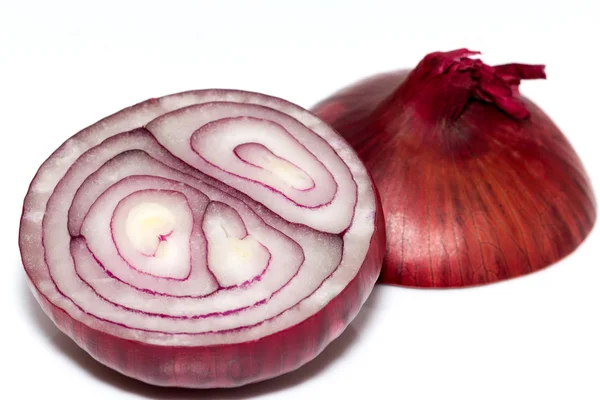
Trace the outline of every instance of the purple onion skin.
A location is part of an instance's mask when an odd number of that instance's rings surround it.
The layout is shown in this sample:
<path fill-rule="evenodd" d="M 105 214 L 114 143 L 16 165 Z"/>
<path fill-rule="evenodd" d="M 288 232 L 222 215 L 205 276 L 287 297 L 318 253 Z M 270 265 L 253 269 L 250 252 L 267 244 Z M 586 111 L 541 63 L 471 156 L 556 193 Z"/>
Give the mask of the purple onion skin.
<path fill-rule="evenodd" d="M 373 76 L 341 90 L 314 106 L 312 110 L 341 134 L 354 147 L 372 175 L 381 195 L 386 222 L 387 246 L 380 282 L 411 287 L 440 288 L 475 286 L 517 277 L 540 270 L 568 255 L 583 241 L 596 221 L 596 203 L 589 179 L 580 160 L 564 135 L 544 112 L 517 91 L 520 80 L 544 77 L 543 67 L 518 64 L 490 67 L 464 57 L 475 53 L 464 50 L 430 55 L 413 70 L 401 70 Z M 437 72 L 451 65 L 442 75 Z"/>
<path fill-rule="evenodd" d="M 268 379 L 293 371 L 315 358 L 328 344 L 339 336 L 356 316 L 371 292 L 381 270 L 381 263 L 385 249 L 385 228 L 380 206 L 378 206 L 374 231 L 366 257 L 357 274 L 344 290 L 316 314 L 294 326 L 255 341 L 226 345 L 195 347 L 184 347 L 160 346 L 124 339 L 93 329 L 69 316 L 65 311 L 49 302 L 28 279 L 28 283 L 39 304 L 60 330 L 71 338 L 97 361 L 129 377 L 157 386 L 196 388 L 235 387 Z"/>

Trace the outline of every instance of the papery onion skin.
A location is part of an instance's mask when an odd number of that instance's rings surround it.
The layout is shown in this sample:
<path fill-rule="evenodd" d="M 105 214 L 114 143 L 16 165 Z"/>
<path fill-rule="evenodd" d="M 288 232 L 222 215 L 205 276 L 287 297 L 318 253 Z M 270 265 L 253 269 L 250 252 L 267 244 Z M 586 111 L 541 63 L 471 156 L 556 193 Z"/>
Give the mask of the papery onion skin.
<path fill-rule="evenodd" d="M 464 287 L 491 283 L 527 274 L 544 268 L 569 254 L 582 242 L 593 227 L 596 217 L 596 203 L 589 179 L 579 158 L 564 135 L 543 111 L 517 91 L 521 79 L 545 78 L 543 67 L 518 64 L 491 67 L 468 57 L 478 53 L 460 49 L 452 52 L 430 54 L 413 70 L 400 70 L 373 76 L 341 90 L 311 109 L 344 136 L 357 151 L 371 173 L 382 197 L 388 246 L 380 281 L 388 284 L 427 288 Z"/>
<path fill-rule="evenodd" d="M 44 311 L 58 327 L 96 360 L 125 375 L 153 385 L 192 388 L 234 387 L 264 380 L 295 370 L 314 358 L 349 325 L 368 297 L 379 275 L 385 249 L 384 225 L 380 199 L 368 173 L 348 144 L 318 118 L 297 106 L 283 100 L 255 93 L 227 90 L 206 90 L 181 93 L 143 102 L 112 115 L 73 136 L 44 163 L 36 175 L 25 199 L 19 237 L 21 254 L 30 289 Z M 58 286 L 68 284 L 55 281 L 57 249 L 43 244 L 61 236 L 68 238 L 66 243 L 57 242 L 58 246 L 74 244 L 78 252 L 99 228 L 87 219 L 97 220 L 105 204 L 121 204 L 122 198 L 114 195 L 125 189 L 123 198 L 129 198 L 129 189 L 144 196 L 158 196 L 163 189 L 166 202 L 178 186 L 182 189 L 177 198 L 188 192 L 198 204 L 226 201 L 243 207 L 234 210 L 241 220 L 247 235 L 258 229 L 274 243 L 278 240 L 297 241 L 294 246 L 332 237 L 322 252 L 328 257 L 342 251 L 339 263 L 329 275 L 310 284 L 310 295 L 298 299 L 289 294 L 282 300 L 296 302 L 282 312 L 255 324 L 252 317 L 236 317 L 270 302 L 277 309 L 274 299 L 296 275 L 268 298 L 248 307 L 198 315 L 168 308 L 153 314 L 109 301 L 93 287 L 108 282 L 133 293 L 127 300 L 140 296 L 173 297 L 172 292 L 190 276 L 164 279 L 133 269 L 118 278 L 107 270 L 97 279 L 102 260 L 96 258 L 88 242 L 88 248 L 98 265 L 92 274 L 80 275 L 76 267 L 88 268 L 71 253 L 77 275 L 88 286 L 81 286 L 88 292 L 69 297 Z M 193 108 L 200 105 L 220 109 L 246 110 L 275 115 L 284 123 L 304 127 L 292 133 L 307 146 L 336 159 L 319 159 L 320 163 L 338 165 L 336 171 L 326 170 L 331 176 L 350 173 L 356 193 L 349 226 L 333 233 L 320 231 L 296 222 L 291 223 L 242 191 L 238 191 L 183 162 L 158 142 L 150 122 L 166 118 L 183 109 L 203 117 L 207 115 Z M 97 316 L 83 300 L 91 289 L 93 301 L 107 302 L 110 313 L 139 317 L 139 327 Z M 230 328 L 210 328 L 191 332 L 163 329 L 179 323 L 205 323 L 204 318 L 222 318 L 235 324 Z M 227 299 L 228 291 L 246 290 L 270 280 L 262 275 L 243 282 L 239 287 L 222 285 L 216 293 Z M 104 252 L 122 238 L 122 233 L 110 238 L 111 230 L 120 225 L 107 218 L 104 242 L 92 241 Z M 169 290 L 159 291 L 134 287 L 138 282 L 124 282 L 131 276 L 155 281 Z M 346 239 L 363 254 L 359 259 L 348 258 L 344 246 Z M 344 199 L 334 199 L 338 207 L 324 217 L 336 216 L 351 204 Z M 180 301 L 203 301 L 213 295 L 193 296 L 186 293 Z M 200 216 L 193 231 L 201 230 L 206 210 L 191 210 Z M 163 142 L 169 145 L 169 132 L 160 127 Z M 119 164 L 132 170 L 120 177 Z M 148 175 L 152 163 L 159 165 L 152 176 Z M 172 233 L 159 231 L 161 242 Z M 320 249 L 304 248 L 305 256 Z M 312 268 L 303 258 L 301 268 Z M 307 216 L 313 208 L 299 210 Z M 263 197 L 271 192 L 255 190 Z M 97 280 L 86 283 L 85 275 Z M 178 140 L 179 131 L 173 130 L 174 138 Z M 296 206 L 290 205 L 289 213 L 293 214 Z M 275 273 L 272 264 L 266 273 Z M 143 304 L 149 309 L 159 304 Z M 60 229 L 45 231 L 55 225 Z M 273 325 L 262 329 L 262 323 Z M 139 190 L 147 182 L 155 182 Z M 56 220 L 62 214 L 67 218 Z"/>

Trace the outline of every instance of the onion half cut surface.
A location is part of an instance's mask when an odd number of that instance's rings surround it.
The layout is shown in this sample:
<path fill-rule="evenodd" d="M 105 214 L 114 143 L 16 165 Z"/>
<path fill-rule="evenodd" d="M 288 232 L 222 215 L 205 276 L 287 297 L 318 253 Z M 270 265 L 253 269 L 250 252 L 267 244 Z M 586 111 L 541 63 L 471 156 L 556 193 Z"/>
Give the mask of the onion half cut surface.
<path fill-rule="evenodd" d="M 287 101 L 255 93 L 224 90 L 206 90 L 180 93 L 139 103 L 102 120 L 71 137 L 40 167 L 25 198 L 20 234 L 21 255 L 32 293 L 53 322 L 96 360 L 126 375 L 154 385 L 197 388 L 232 387 L 271 378 L 293 370 L 313 359 L 348 326 L 368 296 L 379 274 L 386 245 L 379 199 L 368 172 L 348 144 L 316 116 Z"/>

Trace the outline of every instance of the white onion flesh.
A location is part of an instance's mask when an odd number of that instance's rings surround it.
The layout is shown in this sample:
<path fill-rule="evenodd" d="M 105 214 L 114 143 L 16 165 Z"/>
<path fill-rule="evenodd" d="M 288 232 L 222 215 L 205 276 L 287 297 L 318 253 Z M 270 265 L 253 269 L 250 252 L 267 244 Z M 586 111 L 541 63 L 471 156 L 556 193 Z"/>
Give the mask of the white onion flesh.
<path fill-rule="evenodd" d="M 332 129 L 308 112 L 282 100 L 252 93 L 228 91 L 187 92 L 145 102 L 104 119 L 71 138 L 44 163 L 33 181 L 25 201 L 20 240 L 24 264 L 34 289 L 52 304 L 89 327 L 108 334 L 150 344 L 176 346 L 200 346 L 248 342 L 284 330 L 314 315 L 345 289 L 363 265 L 374 231 L 376 201 L 370 177 L 354 152 Z"/>

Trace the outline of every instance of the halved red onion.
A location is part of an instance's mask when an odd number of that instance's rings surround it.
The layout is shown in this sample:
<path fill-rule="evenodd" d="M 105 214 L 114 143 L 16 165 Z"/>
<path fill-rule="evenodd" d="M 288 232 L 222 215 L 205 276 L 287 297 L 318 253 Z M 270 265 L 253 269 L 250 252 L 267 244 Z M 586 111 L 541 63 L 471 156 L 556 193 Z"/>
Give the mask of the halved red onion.
<path fill-rule="evenodd" d="M 286 101 L 254 93 L 234 91 L 210 90 L 182 93 L 143 102 L 111 116 L 76 134 L 59 148 L 40 168 L 25 199 L 20 236 L 22 258 L 30 286 L 41 306 L 59 328 L 96 359 L 128 376 L 156 385 L 202 388 L 236 386 L 269 378 L 291 371 L 314 358 L 346 328 L 368 296 L 380 271 L 385 243 L 379 201 L 368 173 L 350 146 L 316 116 Z"/>
<path fill-rule="evenodd" d="M 385 217 L 388 246 L 380 279 L 384 283 L 421 287 L 462 287 L 491 283 L 528 274 L 549 266 L 574 251 L 590 232 L 596 219 L 596 203 L 590 181 L 577 154 L 561 131 L 541 109 L 518 92 L 521 80 L 545 78 L 544 65 L 508 64 L 493 67 L 471 57 L 479 53 L 463 49 L 453 51 L 429 53 L 413 70 L 395 71 L 373 76 L 341 90 L 315 106 L 314 111 L 346 138 L 357 151 L 372 175 L 381 195 Z"/>

